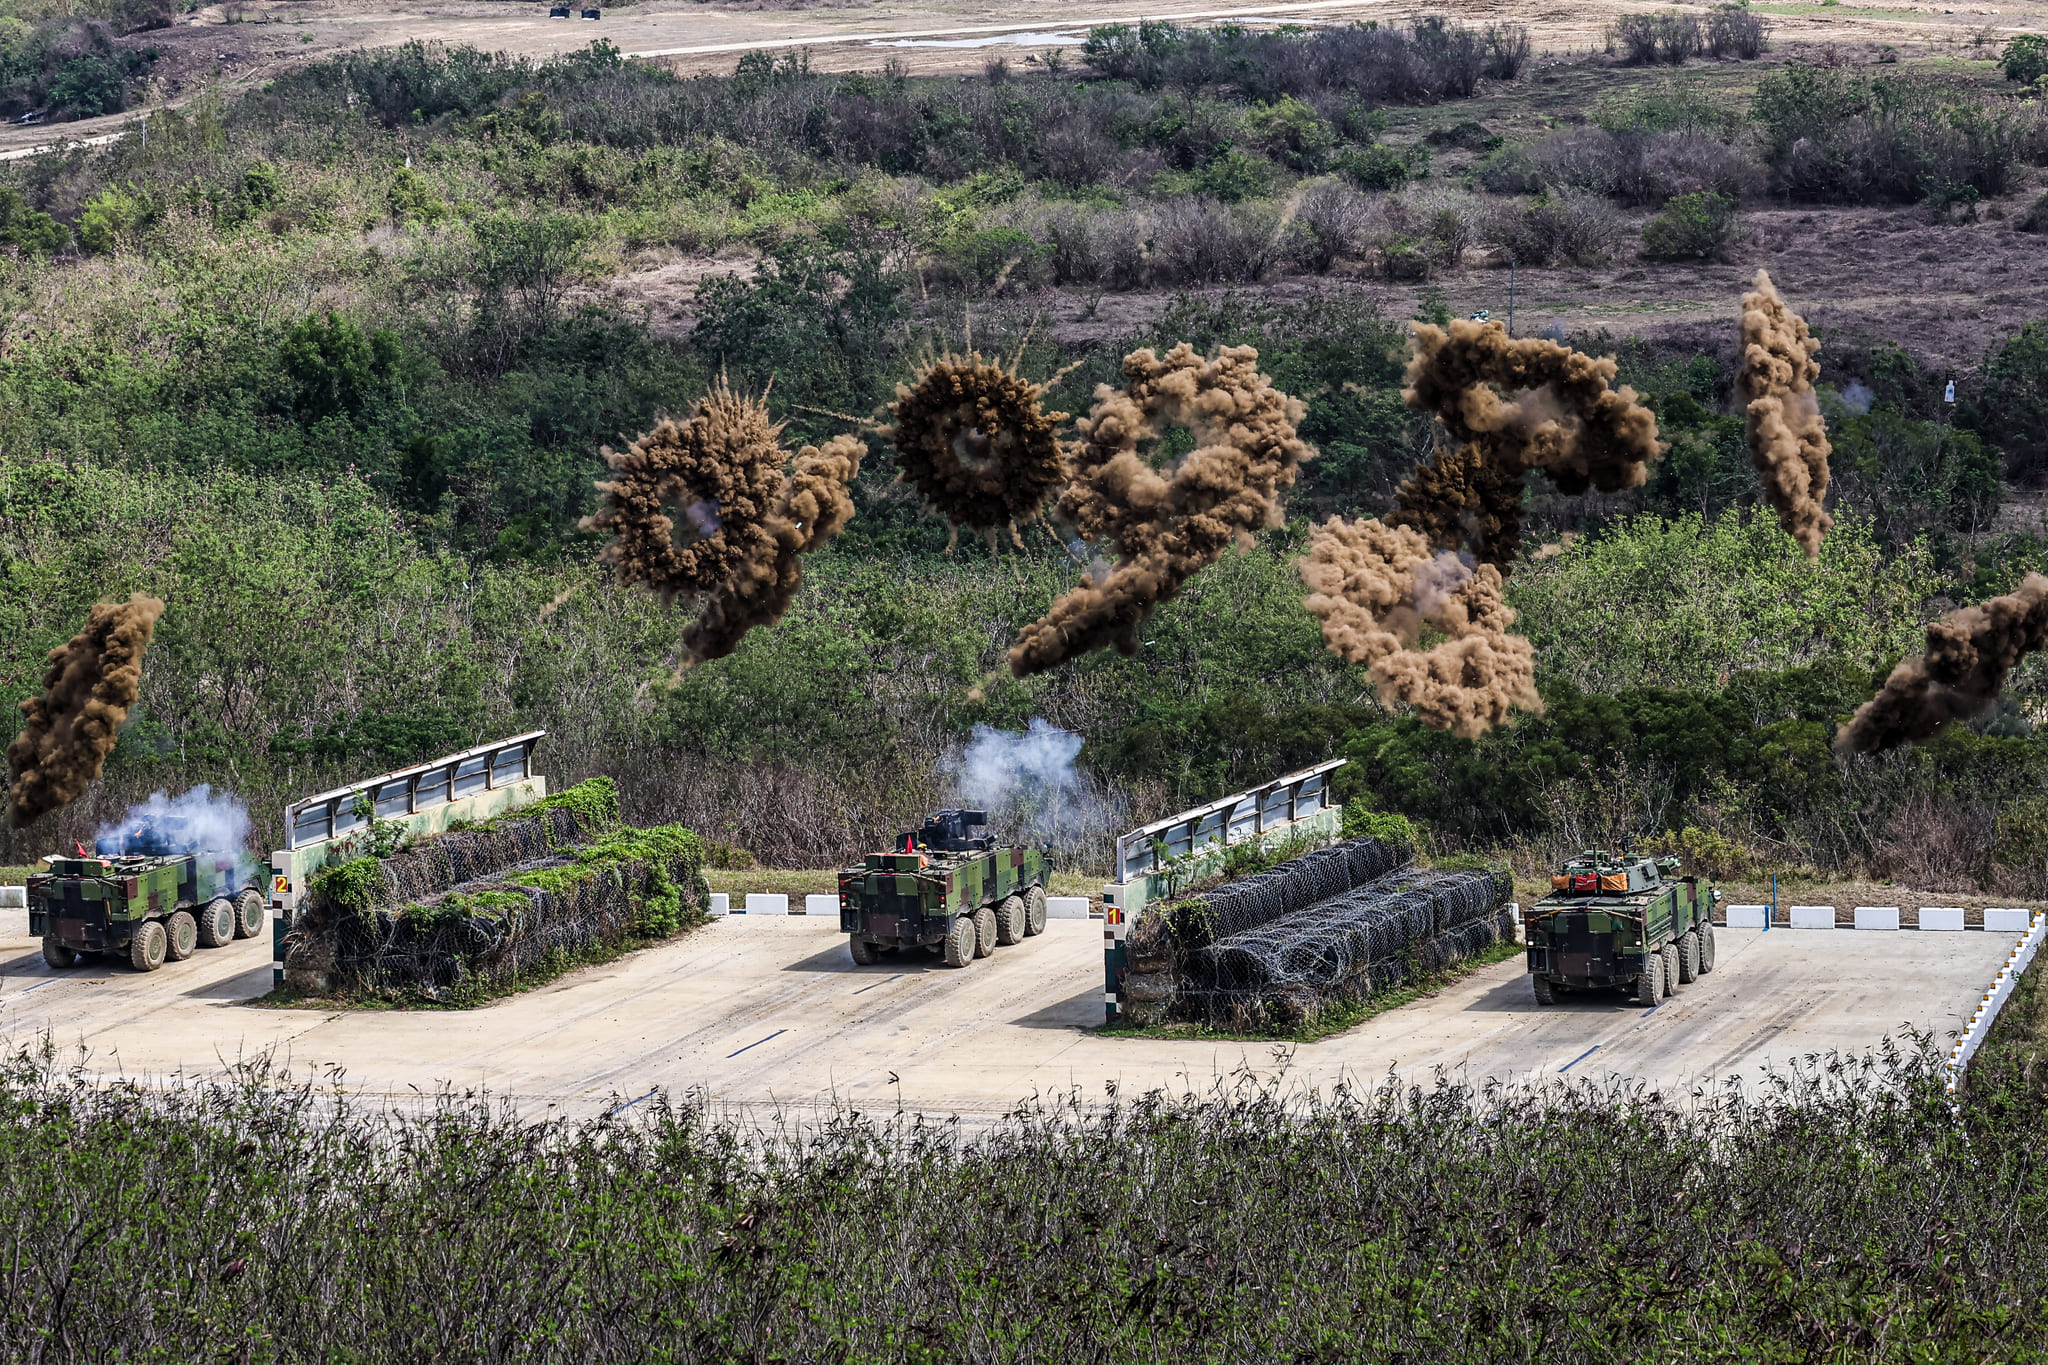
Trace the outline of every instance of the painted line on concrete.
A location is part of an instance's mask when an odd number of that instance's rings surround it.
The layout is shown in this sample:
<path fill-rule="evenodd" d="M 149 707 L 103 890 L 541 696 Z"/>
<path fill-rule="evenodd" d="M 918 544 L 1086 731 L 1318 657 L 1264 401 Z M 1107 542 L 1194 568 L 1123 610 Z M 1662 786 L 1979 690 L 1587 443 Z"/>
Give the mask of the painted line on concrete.
<path fill-rule="evenodd" d="M 1591 1056 L 1594 1052 L 1599 1050 L 1602 1045 L 1596 1044 L 1585 1052 L 1557 1070 L 1559 1075 L 1570 1070 L 1580 1062 Z"/>
<path fill-rule="evenodd" d="M 623 1103 L 607 1111 L 606 1117 L 615 1115 L 640 1103 L 652 1097 L 660 1091 L 658 1086 L 637 1098 Z"/>
<path fill-rule="evenodd" d="M 731 1059 L 751 1049 L 782 1035 L 788 1031 L 787 1029 L 778 1029 L 773 1033 L 732 1053 L 727 1055 L 727 1059 Z"/>
<path fill-rule="evenodd" d="M 876 982 L 852 992 L 855 996 L 877 988 L 881 985 L 900 979 L 906 974 L 898 973 L 882 981 Z"/>

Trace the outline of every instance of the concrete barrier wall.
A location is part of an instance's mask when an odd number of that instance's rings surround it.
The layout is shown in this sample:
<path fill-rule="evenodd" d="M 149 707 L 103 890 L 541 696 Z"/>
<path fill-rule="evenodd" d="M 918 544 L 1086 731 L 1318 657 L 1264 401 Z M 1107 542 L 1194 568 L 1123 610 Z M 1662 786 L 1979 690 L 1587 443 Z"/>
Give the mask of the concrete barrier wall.
<path fill-rule="evenodd" d="M 1879 907 L 1858 906 L 1853 909 L 1854 927 L 1859 930 L 1896 930 L 1900 928 L 1900 912 L 1897 906 Z"/>
<path fill-rule="evenodd" d="M 25 885 L 13 885 L 11 886 L 0 886 L 0 909 L 10 909 L 27 910 L 27 889 Z"/>
<path fill-rule="evenodd" d="M 746 893 L 743 914 L 789 915 L 789 898 L 787 894 L 775 893 Z"/>
<path fill-rule="evenodd" d="M 713 917 L 726 917 L 731 913 L 730 902 L 730 895 L 726 893 L 712 893 L 709 898 L 708 914 Z"/>
<path fill-rule="evenodd" d="M 840 912 L 839 897 L 835 894 L 813 894 L 805 895 L 804 912 L 808 916 L 828 916 L 837 917 Z"/>
<path fill-rule="evenodd" d="M 1726 926 L 1732 928 L 1751 928 L 1762 929 L 1767 927 L 1771 907 L 1767 905 L 1729 904 L 1726 913 Z"/>
<path fill-rule="evenodd" d="M 1835 908 L 1831 906 L 1807 906 L 1795 905 L 1790 907 L 1790 927 L 1797 929 L 1832 929 L 1835 924 Z"/>
<path fill-rule="evenodd" d="M 1084 920 L 1090 918 L 1090 900 L 1086 897 L 1047 897 L 1047 914 L 1049 919 L 1079 919 Z"/>
<path fill-rule="evenodd" d="M 1917 910 L 1917 928 L 1928 932 L 1961 932 L 1966 930 L 1966 910 L 1956 907 L 1926 906 Z M 1859 906 L 1852 909 L 1853 926 L 1860 930 L 1900 930 L 1905 928 L 1901 906 Z M 1989 908 L 1983 911 L 1984 929 L 1993 933 L 2023 932 L 2030 926 L 2034 912 L 2020 908 Z M 1772 906 L 1752 904 L 1728 904 L 1725 913 L 1725 927 L 1762 929 L 1771 926 Z M 1839 927 L 1835 907 L 1829 906 L 1786 906 L 1792 928 L 1825 929 Z"/>
<path fill-rule="evenodd" d="M 2048 928 L 2048 914 L 2036 913 L 2002 966 L 1951 1051 L 1947 1066 L 1949 1073 L 1947 1088 L 1952 1096 L 1964 1068 L 1989 1032 L 2000 1010 L 2015 988 L 2021 975 L 2032 961 Z"/>
<path fill-rule="evenodd" d="M 1965 930 L 1965 911 L 1956 907 L 1922 907 L 1918 914 L 1918 925 L 1921 931 L 1958 932 Z"/>
<path fill-rule="evenodd" d="M 1987 908 L 1984 912 L 1984 929 L 1994 932 L 2025 932 L 2029 929 L 2032 916 L 2028 910 L 2015 908 Z"/>

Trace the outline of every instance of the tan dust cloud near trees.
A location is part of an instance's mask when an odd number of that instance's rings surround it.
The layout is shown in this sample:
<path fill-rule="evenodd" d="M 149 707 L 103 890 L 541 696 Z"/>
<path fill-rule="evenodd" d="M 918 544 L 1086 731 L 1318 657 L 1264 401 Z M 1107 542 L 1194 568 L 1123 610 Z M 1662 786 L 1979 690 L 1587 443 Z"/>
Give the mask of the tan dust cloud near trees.
<path fill-rule="evenodd" d="M 1810 333 L 1804 320 L 1788 308 L 1765 270 L 1758 269 L 1753 290 L 1742 297 L 1741 358 L 1736 390 L 1747 404 L 1747 440 L 1753 467 L 1758 471 L 1765 496 L 1777 513 L 1782 526 L 1812 558 L 1834 521 L 1823 506 L 1830 479 L 1830 445 L 1813 387 L 1821 371 L 1816 357 L 1822 343 Z"/>
<path fill-rule="evenodd" d="M 49 654 L 41 694 L 19 703 L 24 725 L 6 751 L 13 775 L 8 813 L 18 828 L 75 801 L 98 776 L 117 742 L 118 730 L 137 698 L 144 656 L 166 604 L 159 599 L 134 593 L 126 603 L 97 603 L 92 609 L 85 630 Z"/>
<path fill-rule="evenodd" d="M 1329 647 L 1347 661 L 1367 666 L 1383 702 L 1409 706 L 1425 724 L 1473 739 L 1505 721 L 1513 710 L 1542 711 L 1534 680 L 1534 648 L 1526 638 L 1507 633 L 1517 614 L 1503 602 L 1501 571 L 1491 563 L 1472 566 L 1450 551 L 1436 549 L 1422 533 L 1410 527 L 1336 518 L 1315 529 L 1297 567 L 1310 592 L 1305 605 L 1318 619 Z M 1447 638 L 1427 649 L 1417 648 L 1424 626 L 1433 627 Z"/>
<path fill-rule="evenodd" d="M 1258 352 L 1252 347 L 1225 347 L 1211 360 L 1182 343 L 1162 357 L 1147 347 L 1123 358 L 1124 389 L 1100 386 L 1090 415 L 1078 423 L 1080 438 L 1072 449 L 1073 481 L 1060 497 L 1059 514 L 1088 542 L 1116 553 L 1116 563 L 1096 569 L 1023 630 L 1007 657 L 1015 676 L 1034 675 L 1104 645 L 1135 653 L 1137 629 L 1160 602 L 1171 600 L 1194 573 L 1216 560 L 1233 541 L 1249 546 L 1254 531 L 1280 523 L 1280 497 L 1315 451 L 1295 433 L 1305 406 L 1277 389 L 1257 368 Z M 1176 424 L 1192 432 L 1197 446 L 1168 473 L 1151 467 L 1140 447 Z"/>
<path fill-rule="evenodd" d="M 1644 483 L 1648 464 L 1662 454 L 1654 415 L 1627 386 L 1614 386 L 1617 364 L 1612 358 L 1595 358 L 1546 339 L 1509 337 L 1501 323 L 1454 319 L 1447 328 L 1418 323 L 1403 397 L 1410 407 L 1436 415 L 1450 440 L 1402 486 L 1395 520 L 1421 531 L 1437 548 L 1470 548 L 1480 562 L 1508 569 L 1519 552 L 1522 484 L 1527 469 L 1542 469 L 1562 493 L 1617 492 Z"/>
<path fill-rule="evenodd" d="M 1043 388 L 1005 366 L 972 353 L 965 356 L 946 355 L 930 363 L 911 385 L 898 385 L 891 423 L 880 432 L 896 445 L 899 477 L 955 527 L 987 532 L 1028 523 L 1067 479 L 1066 459 L 1057 431 L 1069 414 L 1042 408 Z"/>
<path fill-rule="evenodd" d="M 792 465 L 763 399 L 737 394 L 721 380 L 682 422 L 664 421 L 623 452 L 603 451 L 614 478 L 599 483 L 601 509 L 581 524 L 612 535 L 601 556 L 618 567 L 624 583 L 645 583 L 665 599 L 703 599 L 699 617 L 685 630 L 683 644 L 694 662 L 725 656 L 753 626 L 775 623 L 785 614 L 801 581 L 800 557 L 840 534 L 854 510 L 849 488 L 868 447 L 849 435 L 798 452 Z"/>
<path fill-rule="evenodd" d="M 1870 752 L 1929 737 L 1949 722 L 1979 713 L 1994 701 L 2009 674 L 2022 658 L 2048 642 L 2048 576 L 2030 572 L 2015 592 L 1949 613 L 1926 627 L 1925 652 L 1897 664 L 1877 696 L 1860 707 L 1838 734 L 1835 747 L 1846 752 Z"/>

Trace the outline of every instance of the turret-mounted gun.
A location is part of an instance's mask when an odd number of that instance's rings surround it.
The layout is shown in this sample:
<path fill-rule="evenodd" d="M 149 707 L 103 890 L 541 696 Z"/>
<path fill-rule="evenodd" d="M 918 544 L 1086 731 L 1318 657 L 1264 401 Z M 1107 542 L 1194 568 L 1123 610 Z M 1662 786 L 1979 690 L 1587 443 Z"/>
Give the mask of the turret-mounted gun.
<path fill-rule="evenodd" d="M 970 835 L 967 830 L 973 826 L 987 826 L 987 813 L 981 810 L 946 809 L 929 816 L 919 830 L 902 834 L 898 839 L 897 849 L 906 852 L 924 850 L 938 852 L 986 852 L 994 847 L 994 837 L 988 834 Z"/>

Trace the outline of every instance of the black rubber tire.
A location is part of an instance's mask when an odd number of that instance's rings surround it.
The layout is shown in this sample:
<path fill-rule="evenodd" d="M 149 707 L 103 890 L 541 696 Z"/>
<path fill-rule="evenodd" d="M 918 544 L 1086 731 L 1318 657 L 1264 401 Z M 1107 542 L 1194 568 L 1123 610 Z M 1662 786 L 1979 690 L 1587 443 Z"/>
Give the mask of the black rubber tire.
<path fill-rule="evenodd" d="M 189 911 L 179 910 L 170 915 L 165 923 L 167 938 L 166 957 L 172 961 L 184 961 L 192 956 L 198 945 L 198 927 L 196 919 Z"/>
<path fill-rule="evenodd" d="M 995 908 L 997 931 L 997 943 L 1001 946 L 1013 946 L 1021 942 L 1025 936 L 1026 906 L 1022 897 L 1014 894 L 1001 901 Z"/>
<path fill-rule="evenodd" d="M 157 921 L 147 921 L 137 927 L 129 947 L 129 962 L 136 971 L 153 972 L 164 964 L 169 939 L 163 924 Z"/>
<path fill-rule="evenodd" d="M 41 941 L 42 955 L 47 965 L 54 969 L 66 969 L 76 965 L 79 959 L 79 953 L 66 946 L 55 935 L 45 935 Z"/>
<path fill-rule="evenodd" d="M 853 962 L 859 966 L 873 966 L 879 961 L 879 952 L 877 946 L 860 933 L 854 933 L 849 936 L 849 948 Z"/>
<path fill-rule="evenodd" d="M 1647 955 L 1644 970 L 1636 983 L 1635 996 L 1638 1003 L 1647 1007 L 1656 1007 L 1664 998 L 1664 960 L 1661 953 Z"/>
<path fill-rule="evenodd" d="M 956 917 L 942 945 L 943 962 L 948 966 L 965 968 L 976 958 L 977 934 L 973 917 L 963 914 Z"/>
<path fill-rule="evenodd" d="M 234 904 L 225 898 L 218 898 L 208 902 L 196 912 L 199 945 L 208 948 L 218 948 L 226 945 L 236 937 L 236 914 Z"/>
<path fill-rule="evenodd" d="M 1716 952 L 1714 931 L 1712 925 L 1707 925 L 1701 931 L 1699 969 L 1701 975 L 1710 974 L 1714 969 Z"/>
<path fill-rule="evenodd" d="M 980 959 L 990 956 L 997 945 L 997 923 L 994 907 L 984 906 L 975 912 L 972 921 L 975 931 L 974 955 Z"/>
<path fill-rule="evenodd" d="M 268 911 L 268 905 L 262 893 L 253 887 L 239 893 L 234 902 L 236 917 L 235 938 L 251 938 L 261 934 Z"/>
<path fill-rule="evenodd" d="M 1698 956 L 1699 952 L 1697 930 L 1686 932 L 1679 941 L 1679 980 L 1681 984 L 1692 984 L 1698 977 Z"/>
<path fill-rule="evenodd" d="M 1675 995 L 1682 980 L 1680 968 L 1680 953 L 1676 941 L 1665 945 L 1662 951 L 1664 962 L 1665 979 L 1664 984 L 1666 997 Z"/>
<path fill-rule="evenodd" d="M 1035 885 L 1025 892 L 1026 918 L 1025 932 L 1027 936 L 1035 936 L 1044 933 L 1048 918 L 1048 898 L 1044 887 Z"/>
<path fill-rule="evenodd" d="M 1555 1004 L 1557 998 L 1551 982 L 1547 977 L 1539 973 L 1531 977 L 1535 1001 L 1540 1006 L 1550 1006 Z"/>

